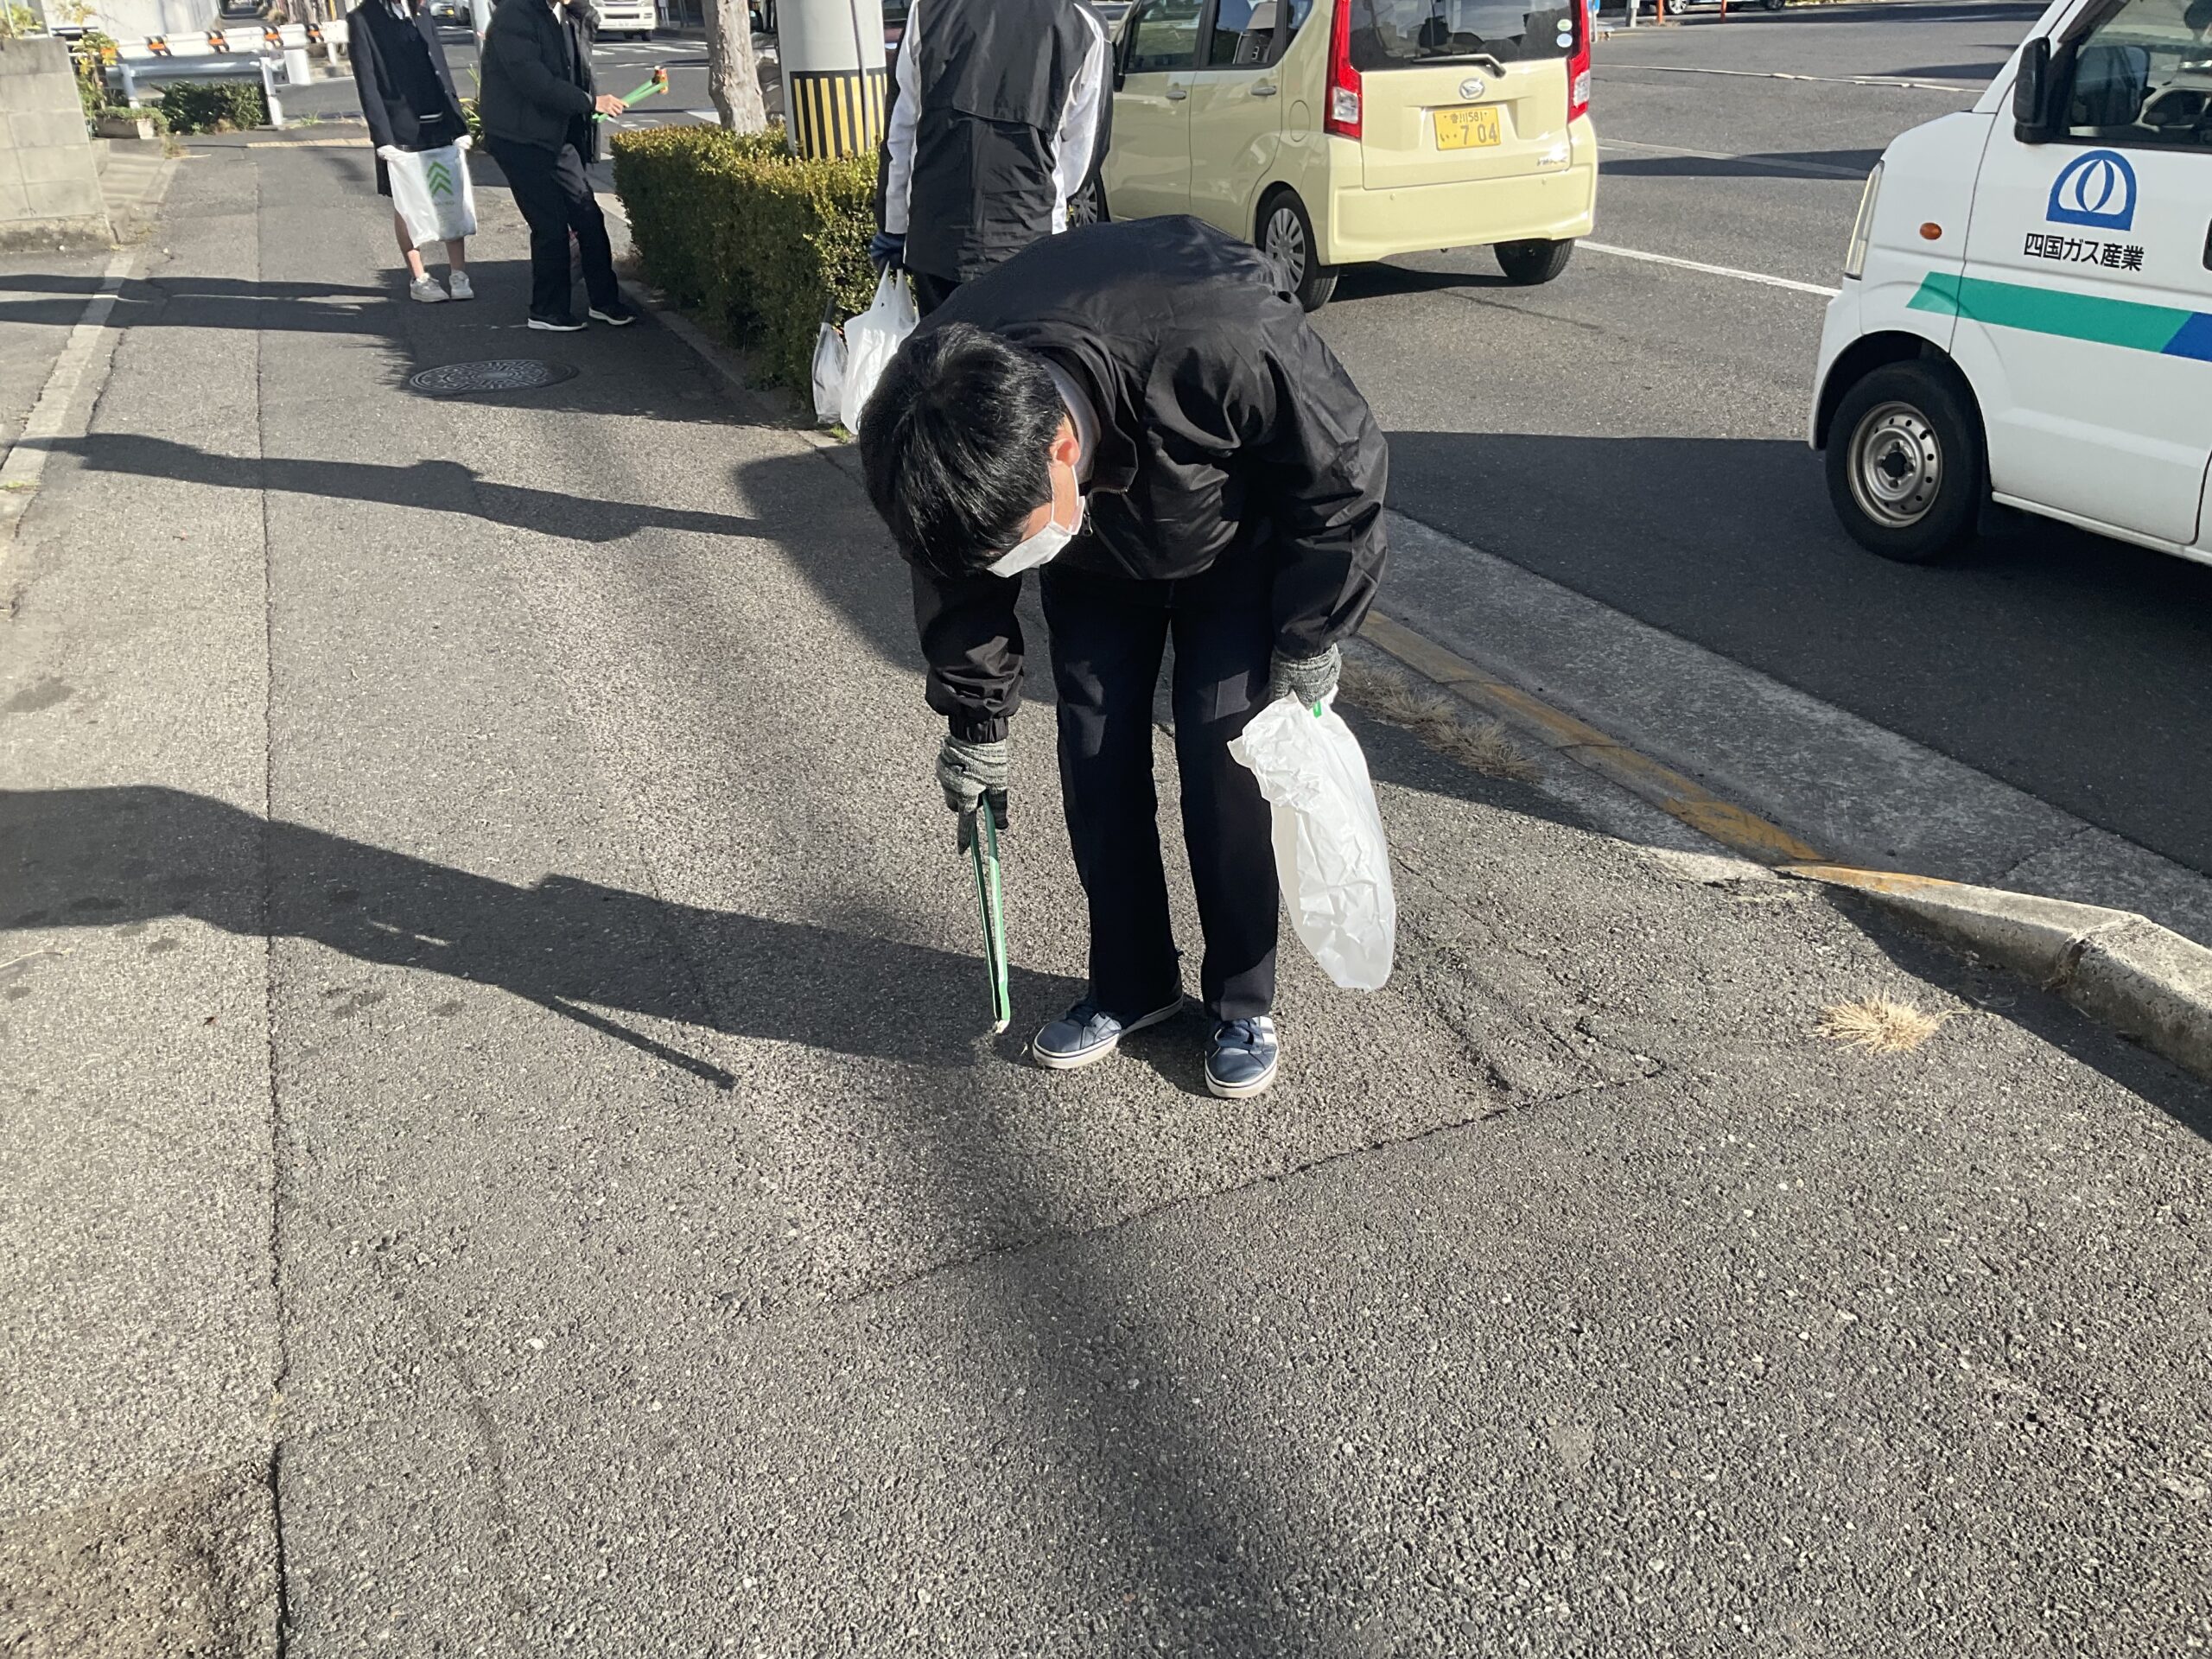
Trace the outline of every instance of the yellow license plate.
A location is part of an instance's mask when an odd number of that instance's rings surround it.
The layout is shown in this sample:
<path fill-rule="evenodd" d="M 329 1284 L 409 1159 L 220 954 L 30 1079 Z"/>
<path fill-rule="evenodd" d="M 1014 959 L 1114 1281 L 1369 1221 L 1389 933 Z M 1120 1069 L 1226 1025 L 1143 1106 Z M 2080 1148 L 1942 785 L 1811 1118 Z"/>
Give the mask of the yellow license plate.
<path fill-rule="evenodd" d="M 1437 147 L 1441 150 L 1496 146 L 1502 143 L 1499 113 L 1496 106 L 1473 106 L 1438 110 L 1434 113 Z"/>

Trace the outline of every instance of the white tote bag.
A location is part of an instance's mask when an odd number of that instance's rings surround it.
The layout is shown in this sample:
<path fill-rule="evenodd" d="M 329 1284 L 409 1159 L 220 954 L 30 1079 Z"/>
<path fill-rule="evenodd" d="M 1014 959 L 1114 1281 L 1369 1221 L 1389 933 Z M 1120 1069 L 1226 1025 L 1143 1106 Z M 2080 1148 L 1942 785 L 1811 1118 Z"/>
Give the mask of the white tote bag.
<path fill-rule="evenodd" d="M 844 327 L 845 365 L 840 398 L 840 419 L 846 429 L 857 432 L 863 410 L 883 372 L 899 346 L 918 321 L 918 314 L 906 274 L 895 269 L 885 270 L 869 308 L 848 321 Z"/>
<path fill-rule="evenodd" d="M 1298 938 L 1337 985 L 1348 988 L 1380 989 L 1392 972 L 1395 944 L 1395 895 L 1386 841 L 1370 776 L 1357 741 L 1332 706 L 1314 710 L 1282 697 L 1255 714 L 1229 747 L 1233 758 L 1253 772 L 1272 810 L 1272 840 L 1281 886 Z"/>
<path fill-rule="evenodd" d="M 476 232 L 477 224 L 472 183 L 466 161 L 466 142 L 418 152 L 388 149 L 378 151 L 385 162 L 395 207 L 416 248 L 429 248 L 439 242 L 462 238 Z"/>

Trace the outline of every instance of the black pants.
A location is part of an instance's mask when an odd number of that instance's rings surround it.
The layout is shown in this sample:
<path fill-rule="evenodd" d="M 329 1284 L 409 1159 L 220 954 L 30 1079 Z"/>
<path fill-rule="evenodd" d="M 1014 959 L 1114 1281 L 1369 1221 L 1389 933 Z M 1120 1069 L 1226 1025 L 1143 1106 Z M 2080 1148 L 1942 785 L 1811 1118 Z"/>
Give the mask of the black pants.
<path fill-rule="evenodd" d="M 1252 774 L 1231 758 L 1226 746 L 1265 701 L 1274 635 L 1270 584 L 1245 561 L 1243 571 L 1217 569 L 1185 582 L 1137 582 L 1048 566 L 1040 577 L 1058 705 L 1059 760 L 1069 833 L 1089 909 L 1090 993 L 1108 1011 L 1128 1018 L 1162 1006 L 1181 985 L 1172 932 L 1153 778 L 1154 700 L 1166 640 L 1174 641 L 1172 696 L 1185 836 L 1205 938 L 1201 994 L 1215 1018 L 1231 1020 L 1269 1013 L 1274 995 L 1279 893 L 1270 838 L 1270 812 Z"/>
<path fill-rule="evenodd" d="M 568 315 L 572 291 L 568 234 L 574 230 L 591 305 L 607 310 L 620 302 L 620 291 L 602 214 L 585 175 L 582 155 L 573 143 L 556 151 L 490 138 L 486 144 L 504 173 L 531 231 L 532 290 L 530 308 L 533 315 Z"/>
<path fill-rule="evenodd" d="M 914 293 L 918 315 L 925 318 L 945 302 L 962 285 L 958 280 L 938 276 L 925 272 L 911 270 L 908 273 Z"/>

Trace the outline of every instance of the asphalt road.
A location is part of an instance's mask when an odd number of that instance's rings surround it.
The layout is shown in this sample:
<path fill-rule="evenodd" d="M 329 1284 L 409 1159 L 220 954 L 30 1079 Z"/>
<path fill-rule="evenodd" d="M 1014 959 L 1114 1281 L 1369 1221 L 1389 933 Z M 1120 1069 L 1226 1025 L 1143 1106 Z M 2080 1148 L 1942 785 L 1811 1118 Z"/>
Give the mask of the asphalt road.
<path fill-rule="evenodd" d="M 2199 871 L 2212 870 L 2212 570 L 2040 522 L 1986 541 L 1955 564 L 1926 570 L 1891 565 L 1862 553 L 1836 525 L 1804 429 L 1823 301 L 1816 296 L 1583 251 L 1560 281 L 1540 291 L 1507 288 L 1486 251 L 1410 258 L 1350 274 L 1319 323 L 1380 411 L 1394 445 L 1394 504 L 1411 516 L 1958 760 Z M 1903 129 L 1970 102 L 2041 8 L 1999 3 L 1808 8 L 1616 35 L 1599 46 L 1593 115 L 1605 148 L 1597 242 L 1832 287 L 1865 172 Z M 1513 640 L 1484 638 L 1481 616 L 1450 613 L 1446 573 L 1401 566 L 1391 598 L 1399 614 L 1513 656 Z M 1916 81 L 1910 87 L 1851 85 L 1861 74 Z"/>
<path fill-rule="evenodd" d="M 1671 819 L 1591 821 L 1562 788 L 1485 779 L 1357 711 L 1399 872 L 1398 971 L 1382 993 L 1349 995 L 1286 953 L 1284 1078 L 1256 1105 L 1205 1093 L 1193 1018 L 1065 1077 L 1022 1064 L 1020 1039 L 1076 993 L 1084 934 L 1042 707 L 1019 716 L 1009 867 L 1016 1031 L 984 1034 L 970 896 L 935 788 L 905 579 L 856 484 L 798 435 L 746 408 L 665 328 L 524 334 L 525 237 L 505 193 L 484 193 L 474 305 L 406 302 L 364 153 L 216 140 L 181 167 L 144 273 L 118 296 L 114 369 L 20 522 L 0 633 L 0 1649 L 45 1656 L 861 1654 L 1682 1656 L 1733 1653 L 2158 1659 L 2207 1639 L 2209 1093 L 2044 996 L 1742 865 L 1685 854 Z M 1923 1050 L 1872 1058 L 1821 1039 L 1821 1010 L 1879 990 L 1948 1018 Z M 543 391 L 440 401 L 409 389 L 417 368 L 518 356 L 575 371 Z M 68 332 L 88 277 L 11 274 L 0 329 Z"/>

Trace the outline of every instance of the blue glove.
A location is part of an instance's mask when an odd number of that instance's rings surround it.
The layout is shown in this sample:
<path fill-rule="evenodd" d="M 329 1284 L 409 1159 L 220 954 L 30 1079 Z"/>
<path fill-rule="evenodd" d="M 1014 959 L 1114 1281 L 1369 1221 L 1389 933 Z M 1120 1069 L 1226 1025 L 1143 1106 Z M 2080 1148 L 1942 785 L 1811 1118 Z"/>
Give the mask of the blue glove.
<path fill-rule="evenodd" d="M 879 230 L 872 238 L 868 246 L 868 255 L 873 264 L 880 271 L 890 267 L 902 265 L 906 238 L 904 234 Z"/>

